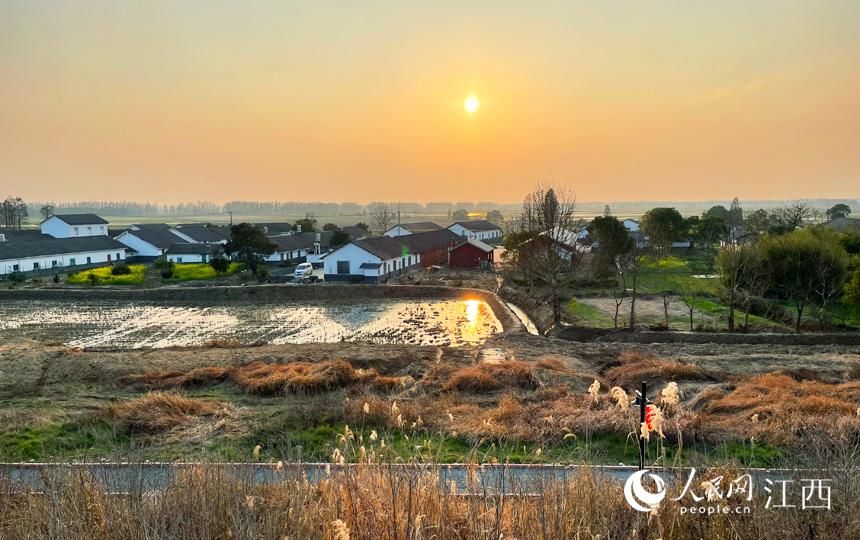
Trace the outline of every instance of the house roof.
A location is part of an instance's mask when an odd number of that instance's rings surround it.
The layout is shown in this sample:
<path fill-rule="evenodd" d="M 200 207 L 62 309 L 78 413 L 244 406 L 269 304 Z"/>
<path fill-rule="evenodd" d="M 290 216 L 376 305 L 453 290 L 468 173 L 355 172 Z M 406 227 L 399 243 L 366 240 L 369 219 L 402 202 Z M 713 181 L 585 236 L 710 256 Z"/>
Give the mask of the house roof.
<path fill-rule="evenodd" d="M 209 226 L 201 224 L 192 224 L 190 225 L 177 226 L 175 230 L 197 242 L 205 243 L 206 242 L 220 242 L 229 239 L 229 233 L 220 227 L 214 226 Z"/>
<path fill-rule="evenodd" d="M 406 237 L 394 238 L 383 236 L 379 237 L 366 238 L 352 241 L 352 243 L 384 260 L 392 259 L 401 257 L 408 248 L 401 240 Z"/>
<path fill-rule="evenodd" d="M 55 214 L 42 222 L 55 217 L 70 225 L 80 225 L 103 224 L 108 224 L 108 221 L 95 214 Z"/>
<path fill-rule="evenodd" d="M 341 230 L 352 238 L 362 238 L 368 236 L 368 231 L 360 227 L 356 226 L 344 226 Z"/>
<path fill-rule="evenodd" d="M 272 236 L 268 239 L 278 246 L 277 251 L 289 251 L 313 248 L 316 241 L 317 234 L 319 234 L 321 247 L 326 250 L 329 246 L 333 233 L 331 230 L 318 233 L 299 233 L 287 235 Z"/>
<path fill-rule="evenodd" d="M 450 226 L 459 225 L 468 230 L 474 232 L 488 231 L 497 230 L 501 231 L 501 229 L 498 225 L 486 220 L 473 220 L 467 221 L 455 222 Z"/>
<path fill-rule="evenodd" d="M 134 224 L 129 228 L 135 229 L 135 228 L 143 230 L 167 230 L 173 227 L 169 224 L 163 223 L 146 223 L 144 224 Z"/>
<path fill-rule="evenodd" d="M 179 242 L 175 243 L 167 249 L 166 254 L 175 255 L 212 255 L 218 253 L 223 247 L 219 244 L 206 244 L 196 243 Z"/>
<path fill-rule="evenodd" d="M 400 223 L 399 226 L 413 233 L 416 233 L 432 231 L 443 229 L 444 228 L 435 223 L 427 221 L 422 222 Z M 394 225 L 387 230 L 391 230 L 399 225 Z"/>
<path fill-rule="evenodd" d="M 145 228 L 140 230 L 128 230 L 123 233 L 131 235 L 159 249 L 168 249 L 174 244 L 183 240 L 168 229 Z"/>
<path fill-rule="evenodd" d="M 435 230 L 398 237 L 394 238 L 406 246 L 410 254 L 419 254 L 447 247 L 453 244 L 459 243 L 462 239 L 460 236 L 447 229 Z"/>
<path fill-rule="evenodd" d="M 35 240 L 42 238 L 44 236 L 39 229 L 22 229 L 0 228 L 0 233 L 5 236 L 6 241 Z"/>
<path fill-rule="evenodd" d="M 0 243 L 0 260 L 15 259 L 51 255 L 57 255 L 95 251 L 102 251 L 125 250 L 126 246 L 104 235 L 67 238 L 55 238 L 48 235 L 41 235 L 40 238 L 5 242 Z"/>
<path fill-rule="evenodd" d="M 469 239 L 453 248 L 454 251 L 468 244 L 486 253 L 492 252 L 495 248 L 479 240 L 475 239 Z"/>

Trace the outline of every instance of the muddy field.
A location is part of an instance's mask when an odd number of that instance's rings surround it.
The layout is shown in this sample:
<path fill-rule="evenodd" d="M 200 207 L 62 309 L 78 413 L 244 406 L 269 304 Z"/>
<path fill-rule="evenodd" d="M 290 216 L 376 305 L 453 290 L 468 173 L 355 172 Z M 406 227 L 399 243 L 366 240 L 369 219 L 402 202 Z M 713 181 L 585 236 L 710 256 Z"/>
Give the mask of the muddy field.
<path fill-rule="evenodd" d="M 279 302 L 275 303 L 245 302 L 146 302 L 100 299 L 70 303 L 51 301 L 5 300 L 0 307 L 0 339 L 22 337 L 59 342 L 75 347 L 116 348 L 131 349 L 202 345 L 214 341 L 233 341 L 244 344 L 328 343 L 346 341 L 363 341 L 373 343 L 458 346 L 481 343 L 503 329 L 487 302 L 480 300 L 429 300 L 373 299 L 356 302 Z"/>

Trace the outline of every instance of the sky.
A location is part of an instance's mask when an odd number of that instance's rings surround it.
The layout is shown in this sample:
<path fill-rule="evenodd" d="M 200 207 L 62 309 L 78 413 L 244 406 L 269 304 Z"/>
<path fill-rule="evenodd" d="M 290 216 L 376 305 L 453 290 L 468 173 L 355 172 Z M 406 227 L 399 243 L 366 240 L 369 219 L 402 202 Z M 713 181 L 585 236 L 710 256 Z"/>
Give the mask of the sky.
<path fill-rule="evenodd" d="M 860 2 L 848 0 L 517 2 L 495 1 L 189 1 L 3 0 L 0 4 L 0 193 L 36 201 L 133 200 L 169 203 L 200 200 L 385 201 L 487 200 L 512 203 L 539 184 L 565 187 L 583 201 L 845 198 L 860 197 Z M 473 114 L 463 106 L 471 94 L 481 103 Z"/>

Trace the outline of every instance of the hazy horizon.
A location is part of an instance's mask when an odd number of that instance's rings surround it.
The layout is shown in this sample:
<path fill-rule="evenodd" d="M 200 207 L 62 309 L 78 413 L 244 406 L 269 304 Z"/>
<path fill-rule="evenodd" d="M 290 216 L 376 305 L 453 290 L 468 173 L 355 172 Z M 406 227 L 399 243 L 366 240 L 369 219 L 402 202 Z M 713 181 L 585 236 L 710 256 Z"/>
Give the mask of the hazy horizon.
<path fill-rule="evenodd" d="M 271 200 L 344 202 L 470 200 L 515 204 L 539 182 L 569 187 L 581 202 L 705 201 L 819 199 L 860 200 L 860 3 L 845 0 L 696 3 L 652 2 L 577 3 L 439 2 L 431 4 L 262 2 L 251 3 L 58 1 L 48 3 L 8 0 L 0 5 L 0 191 L 33 201 L 148 200 L 169 204 L 191 201 Z"/>

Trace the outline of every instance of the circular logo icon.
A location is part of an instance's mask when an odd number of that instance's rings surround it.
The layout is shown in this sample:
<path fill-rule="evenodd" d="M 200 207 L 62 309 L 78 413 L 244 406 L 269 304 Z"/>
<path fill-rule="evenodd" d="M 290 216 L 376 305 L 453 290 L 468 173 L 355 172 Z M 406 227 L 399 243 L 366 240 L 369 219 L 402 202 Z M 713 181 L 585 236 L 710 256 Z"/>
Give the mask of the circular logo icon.
<path fill-rule="evenodd" d="M 659 476 L 644 470 L 633 473 L 626 481 L 624 487 L 624 492 L 625 498 L 630 506 L 634 509 L 641 512 L 649 512 L 659 505 L 666 495 L 666 486 L 664 480 Z M 643 484 L 643 477 L 647 474 L 654 483 L 656 488 L 656 492 L 652 493 L 645 488 Z"/>

